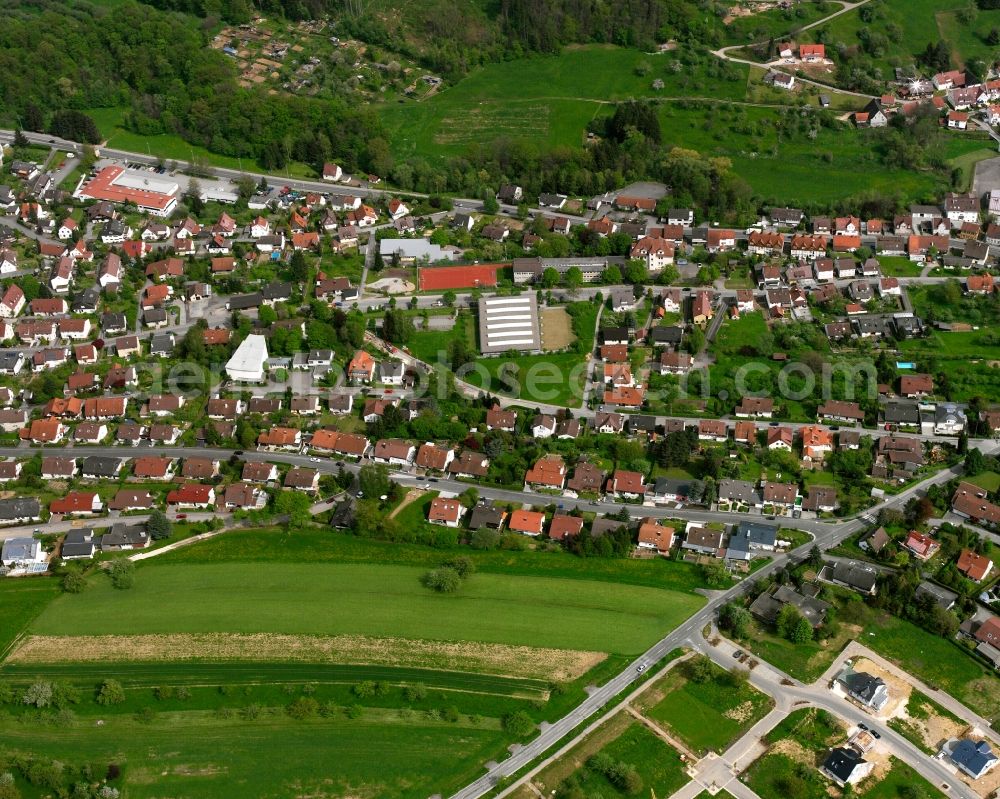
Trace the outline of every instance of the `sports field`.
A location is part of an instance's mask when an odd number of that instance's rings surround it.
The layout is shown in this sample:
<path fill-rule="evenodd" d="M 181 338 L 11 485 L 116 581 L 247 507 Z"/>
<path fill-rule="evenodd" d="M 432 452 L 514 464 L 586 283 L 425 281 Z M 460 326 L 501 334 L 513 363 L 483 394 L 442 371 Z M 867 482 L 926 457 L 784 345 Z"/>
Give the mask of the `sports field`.
<path fill-rule="evenodd" d="M 541 344 L 544 351 L 557 351 L 569 346 L 575 339 L 572 330 L 572 320 L 563 308 L 548 308 L 540 311 Z"/>
<path fill-rule="evenodd" d="M 357 564 L 220 563 L 204 565 L 151 564 L 138 570 L 135 588 L 125 596 L 100 579 L 80 595 L 64 595 L 52 602 L 31 627 L 31 633 L 44 636 L 205 634 L 210 633 L 278 633 L 292 635 L 357 635 L 424 640 L 485 642 L 518 646 L 634 654 L 642 651 L 702 605 L 701 597 L 670 591 L 592 581 L 476 574 L 454 595 L 437 595 L 420 586 L 422 569 L 404 566 Z M 127 602 L 128 613 L 122 613 L 122 602 Z"/>

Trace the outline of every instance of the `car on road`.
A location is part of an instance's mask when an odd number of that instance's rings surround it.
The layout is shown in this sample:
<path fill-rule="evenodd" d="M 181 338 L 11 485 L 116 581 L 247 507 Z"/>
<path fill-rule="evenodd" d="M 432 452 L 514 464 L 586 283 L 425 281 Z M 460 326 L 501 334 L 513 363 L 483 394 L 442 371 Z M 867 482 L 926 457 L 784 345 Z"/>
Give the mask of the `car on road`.
<path fill-rule="evenodd" d="M 865 723 L 860 723 L 858 724 L 859 730 L 868 731 L 868 728 L 869 729 Z"/>
<path fill-rule="evenodd" d="M 733 652 L 732 656 L 734 659 L 738 659 L 742 657 L 744 657 L 745 653 L 741 650 L 737 649 L 737 650 Z"/>
<path fill-rule="evenodd" d="M 242 450 L 238 450 L 234 452 L 235 457 L 236 456 L 240 456 L 244 455 L 244 451 Z"/>
<path fill-rule="evenodd" d="M 873 737 L 877 740 L 881 738 L 881 734 L 875 730 L 873 729 L 869 729 L 869 731 Z"/>
<path fill-rule="evenodd" d="M 177 514 L 176 518 L 179 520 L 182 520 L 187 518 L 187 514 Z"/>
<path fill-rule="evenodd" d="M 646 668 L 646 664 L 639 664 L 641 665 L 637 666 L 636 671 L 638 673 L 642 673 Z"/>
<path fill-rule="evenodd" d="M 429 482 L 435 483 L 439 482 L 439 478 L 429 478 Z"/>
<path fill-rule="evenodd" d="M 317 463 L 321 462 L 321 459 L 317 457 L 310 457 L 310 462 Z"/>

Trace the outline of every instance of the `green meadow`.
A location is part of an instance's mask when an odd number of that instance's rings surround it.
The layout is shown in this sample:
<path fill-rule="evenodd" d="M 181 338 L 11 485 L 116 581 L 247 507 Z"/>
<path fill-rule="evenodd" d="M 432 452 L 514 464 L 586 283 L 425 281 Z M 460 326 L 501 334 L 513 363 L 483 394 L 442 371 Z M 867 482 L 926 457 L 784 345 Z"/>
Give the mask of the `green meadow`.
<path fill-rule="evenodd" d="M 150 564 L 138 570 L 135 588 L 125 597 L 104 580 L 97 580 L 84 594 L 59 596 L 32 625 L 31 632 L 40 635 L 127 635 L 183 633 L 279 633 L 313 635 L 353 634 L 451 641 L 474 641 L 631 654 L 641 652 L 700 606 L 700 598 L 655 589 L 619 586 L 597 581 L 525 577 L 511 578 L 488 574 L 475 574 L 457 594 L 439 596 L 420 584 L 421 568 L 367 564 L 286 564 L 230 563 L 201 565 Z M 121 603 L 127 600 L 129 613 L 121 613 Z"/>

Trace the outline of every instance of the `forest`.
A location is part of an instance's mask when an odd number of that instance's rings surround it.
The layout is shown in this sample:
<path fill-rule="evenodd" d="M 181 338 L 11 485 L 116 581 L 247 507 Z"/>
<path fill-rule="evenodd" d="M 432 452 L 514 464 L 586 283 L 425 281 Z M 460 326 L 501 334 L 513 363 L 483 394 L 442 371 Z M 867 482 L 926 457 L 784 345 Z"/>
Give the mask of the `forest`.
<path fill-rule="evenodd" d="M 92 143 L 100 137 L 86 109 L 124 108 L 123 125 L 139 136 L 170 134 L 221 155 L 245 159 L 272 173 L 295 161 L 320 169 L 325 161 L 337 161 L 347 173 L 377 174 L 408 190 L 481 197 L 492 193 L 499 182 L 521 183 L 528 197 L 547 190 L 588 196 L 641 179 L 656 179 L 672 186 L 676 204 L 696 206 L 703 215 L 727 224 L 740 222 L 756 212 L 750 187 L 732 171 L 730 161 L 677 147 L 660 134 L 657 106 L 640 102 L 619 103 L 612 115 L 591 121 L 594 143 L 587 147 L 542 146 L 513 138 L 499 138 L 470 145 L 463 155 L 431 163 L 418 156 L 396 162 L 376 106 L 339 98 L 321 99 L 239 86 L 235 61 L 207 44 L 222 20 L 239 21 L 256 12 L 296 19 L 329 14 L 334 29 L 390 51 L 403 52 L 454 80 L 482 61 L 512 58 L 531 52 L 554 52 L 574 42 L 603 42 L 646 48 L 670 38 L 710 43 L 719 36 L 719 5 L 712 1 L 627 0 L 613 6 L 600 0 L 500 0 L 493 6 L 459 0 L 429 0 L 394 15 L 366 13 L 396 0 L 265 0 L 250 7 L 245 0 L 124 0 L 111 6 L 83 0 L 0 0 L 5 23 L 0 29 L 0 123 Z M 909 160 L 912 168 L 941 168 L 927 162 L 928 143 L 901 131 L 881 156 L 886 160 Z"/>

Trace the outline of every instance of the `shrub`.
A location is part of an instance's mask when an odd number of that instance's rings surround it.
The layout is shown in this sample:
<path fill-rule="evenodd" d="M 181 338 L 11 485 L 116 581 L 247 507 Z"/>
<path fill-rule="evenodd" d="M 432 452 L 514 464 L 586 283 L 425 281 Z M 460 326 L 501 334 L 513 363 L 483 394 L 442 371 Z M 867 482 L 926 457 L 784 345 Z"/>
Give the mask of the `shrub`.
<path fill-rule="evenodd" d="M 524 710 L 519 710 L 508 713 L 502 717 L 502 726 L 505 731 L 514 737 L 519 738 L 525 738 L 534 732 L 536 724 Z"/>
<path fill-rule="evenodd" d="M 288 715 L 297 720 L 302 720 L 316 715 L 319 710 L 319 704 L 314 698 L 305 696 L 300 696 L 287 706 Z"/>
<path fill-rule="evenodd" d="M 99 686 L 96 697 L 97 703 L 103 706 L 109 706 L 123 703 L 126 698 L 124 689 L 119 681 L 112 679 L 107 679 Z"/>
<path fill-rule="evenodd" d="M 426 572 L 422 578 L 422 584 L 429 589 L 441 593 L 452 593 L 457 591 L 461 587 L 462 579 L 460 575 L 454 568 L 446 567 L 443 567 Z"/>
<path fill-rule="evenodd" d="M 420 683 L 406 686 L 403 689 L 403 693 L 404 699 L 408 702 L 418 702 L 424 700 L 427 695 L 427 687 Z"/>
<path fill-rule="evenodd" d="M 22 696 L 22 703 L 31 706 L 38 708 L 44 708 L 52 705 L 53 695 L 53 687 L 52 683 L 44 681 L 37 681 L 30 686 Z"/>
<path fill-rule="evenodd" d="M 126 590 L 132 588 L 134 584 L 135 567 L 133 562 L 127 559 L 114 560 L 108 570 L 113 587 L 120 590 Z"/>

